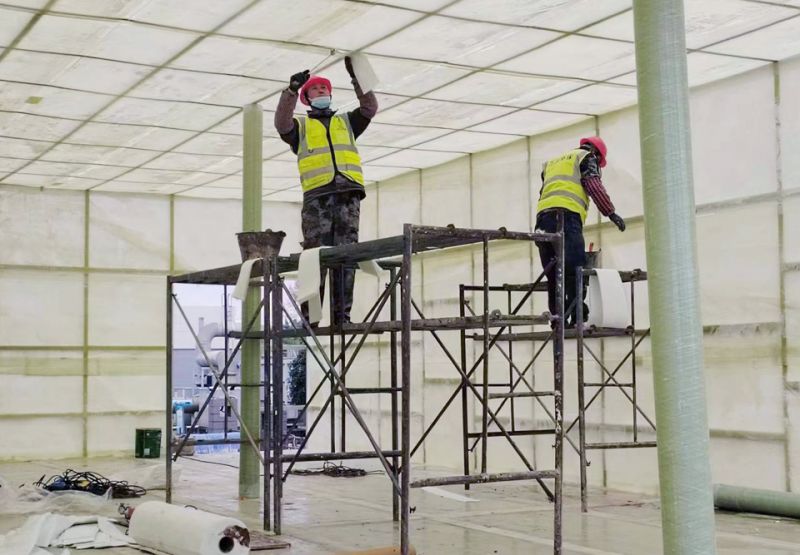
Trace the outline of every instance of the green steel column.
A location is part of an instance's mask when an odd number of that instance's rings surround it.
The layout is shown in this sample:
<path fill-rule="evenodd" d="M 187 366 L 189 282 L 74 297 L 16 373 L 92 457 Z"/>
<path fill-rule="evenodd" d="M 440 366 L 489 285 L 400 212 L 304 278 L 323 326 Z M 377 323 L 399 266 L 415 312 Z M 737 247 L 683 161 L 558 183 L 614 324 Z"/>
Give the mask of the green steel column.
<path fill-rule="evenodd" d="M 670 555 L 715 554 L 713 501 L 709 459 L 709 439 L 703 369 L 702 334 L 696 247 L 687 70 L 683 0 L 634 0 L 634 15 L 644 207 L 655 396 L 664 553 Z"/>
<path fill-rule="evenodd" d="M 262 231 L 262 146 L 263 113 L 260 104 L 246 105 L 243 111 L 244 128 L 243 133 L 243 178 L 242 217 L 243 231 Z M 261 342 L 257 340 L 246 340 L 242 348 L 241 371 L 241 382 L 244 387 L 240 388 L 242 418 L 254 438 L 260 438 L 260 397 L 258 388 L 245 386 L 261 383 Z M 240 451 L 239 498 L 258 498 L 260 494 L 259 478 L 261 469 L 258 456 L 249 444 L 241 443 Z M 242 322 L 249 322 L 259 307 L 261 296 L 260 287 L 250 287 L 245 300 L 242 313 Z M 252 331 L 261 330 L 258 318 Z"/>

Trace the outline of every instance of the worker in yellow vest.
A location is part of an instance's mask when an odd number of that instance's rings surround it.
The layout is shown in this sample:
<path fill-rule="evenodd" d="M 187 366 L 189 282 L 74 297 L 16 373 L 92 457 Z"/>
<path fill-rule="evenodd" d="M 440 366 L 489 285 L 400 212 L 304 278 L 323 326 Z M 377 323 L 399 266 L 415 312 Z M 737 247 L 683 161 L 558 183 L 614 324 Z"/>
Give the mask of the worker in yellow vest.
<path fill-rule="evenodd" d="M 565 240 L 565 314 L 567 327 L 575 327 L 576 282 L 576 268 L 585 266 L 586 262 L 583 226 L 587 215 L 590 199 L 594 200 L 601 214 L 609 218 L 621 231 L 625 231 L 625 222 L 615 211 L 614 206 L 605 189 L 601 179 L 601 168 L 606 166 L 607 148 L 603 140 L 598 137 L 581 138 L 579 147 L 543 163 L 542 182 L 537 209 L 536 229 L 545 232 L 556 232 L 558 228 L 557 220 L 559 213 L 563 216 Z M 547 274 L 549 311 L 556 313 L 555 276 L 555 266 L 551 265 L 555 257 L 555 251 L 551 243 L 538 243 L 541 263 Z M 584 317 L 588 316 L 588 307 L 584 306 Z"/>
<path fill-rule="evenodd" d="M 301 216 L 304 249 L 358 243 L 360 203 L 365 196 L 363 170 L 355 140 L 363 133 L 377 112 L 377 100 L 373 92 L 364 93 L 359 86 L 349 57 L 345 57 L 345 65 L 359 101 L 359 108 L 339 115 L 331 106 L 332 88 L 330 80 L 320 76 L 311 76 L 308 70 L 292 75 L 289 87 L 282 92 L 275 114 L 275 128 L 296 155 L 303 194 L 303 204 Z M 355 269 L 345 269 L 342 283 L 338 272 L 334 272 L 332 282 L 335 324 L 349 322 L 353 296 Z M 310 108 L 305 116 L 292 117 L 298 99 Z"/>

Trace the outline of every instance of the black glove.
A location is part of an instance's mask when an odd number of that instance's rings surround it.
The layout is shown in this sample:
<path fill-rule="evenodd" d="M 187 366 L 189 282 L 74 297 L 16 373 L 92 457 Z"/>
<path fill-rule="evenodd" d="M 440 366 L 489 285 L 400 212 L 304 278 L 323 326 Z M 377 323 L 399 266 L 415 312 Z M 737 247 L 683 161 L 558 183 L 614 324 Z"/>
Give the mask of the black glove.
<path fill-rule="evenodd" d="M 346 56 L 344 59 L 346 69 L 351 78 L 351 79 L 355 80 L 356 78 L 354 70 L 352 65 L 352 61 L 350 56 Z"/>
<path fill-rule="evenodd" d="M 304 70 L 304 71 L 294 74 L 290 79 L 289 89 L 293 92 L 297 92 L 310 78 L 310 70 Z"/>
<path fill-rule="evenodd" d="M 623 219 L 617 213 L 613 213 L 608 216 L 610 220 L 614 223 L 621 232 L 624 232 L 626 228 L 626 225 Z"/>

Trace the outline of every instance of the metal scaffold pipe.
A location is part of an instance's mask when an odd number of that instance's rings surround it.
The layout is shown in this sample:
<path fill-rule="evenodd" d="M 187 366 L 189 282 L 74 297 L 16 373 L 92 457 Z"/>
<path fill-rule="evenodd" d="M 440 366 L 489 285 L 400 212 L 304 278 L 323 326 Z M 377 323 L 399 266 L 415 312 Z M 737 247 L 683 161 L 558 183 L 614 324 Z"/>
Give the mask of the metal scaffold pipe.
<path fill-rule="evenodd" d="M 715 554 L 713 501 L 709 459 L 709 440 L 703 371 L 702 334 L 696 248 L 687 69 L 683 0 L 633 0 L 646 244 L 649 281 L 649 306 L 650 310 L 663 536 L 663 552 L 672 555 Z"/>

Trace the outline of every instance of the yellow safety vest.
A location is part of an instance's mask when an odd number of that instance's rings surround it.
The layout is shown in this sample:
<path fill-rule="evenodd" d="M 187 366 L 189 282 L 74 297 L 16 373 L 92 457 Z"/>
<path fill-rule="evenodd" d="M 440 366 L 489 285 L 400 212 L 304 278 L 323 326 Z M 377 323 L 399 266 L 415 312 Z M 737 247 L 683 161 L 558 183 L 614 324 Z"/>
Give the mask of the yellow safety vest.
<path fill-rule="evenodd" d="M 313 118 L 297 117 L 299 126 L 298 165 L 303 192 L 306 192 L 327 185 L 333 180 L 337 171 L 363 187 L 364 183 L 360 157 L 356 145 L 349 119 L 346 115 L 335 115 L 330 118 L 328 130 L 321 121 Z"/>
<path fill-rule="evenodd" d="M 585 221 L 589 204 L 589 198 L 581 182 L 580 164 L 589 151 L 582 149 L 575 149 L 559 157 L 549 160 L 543 164 L 543 183 L 537 208 L 537 213 L 548 209 L 563 208 L 579 214 L 583 222 Z"/>

